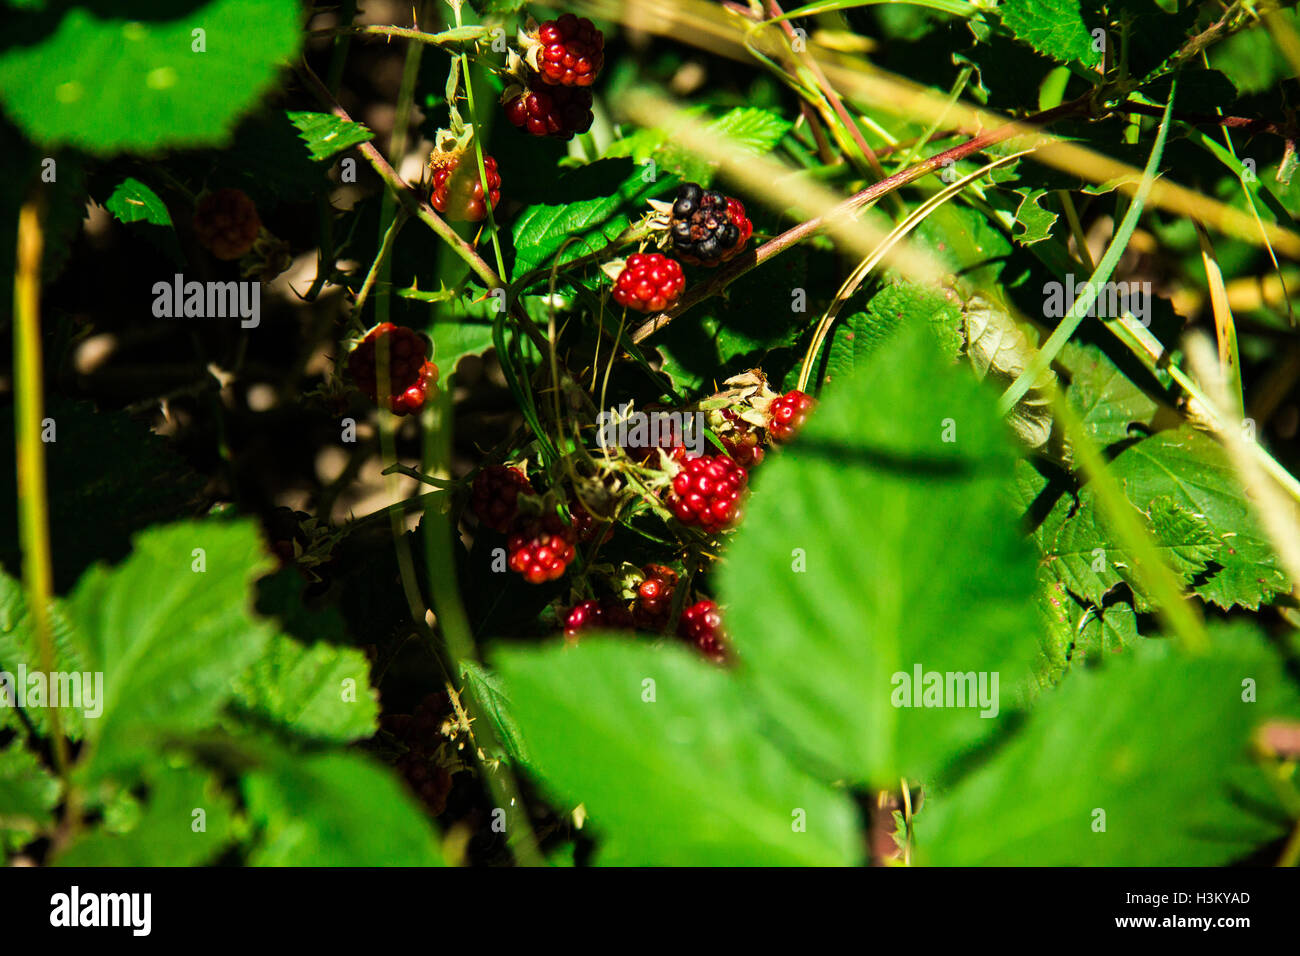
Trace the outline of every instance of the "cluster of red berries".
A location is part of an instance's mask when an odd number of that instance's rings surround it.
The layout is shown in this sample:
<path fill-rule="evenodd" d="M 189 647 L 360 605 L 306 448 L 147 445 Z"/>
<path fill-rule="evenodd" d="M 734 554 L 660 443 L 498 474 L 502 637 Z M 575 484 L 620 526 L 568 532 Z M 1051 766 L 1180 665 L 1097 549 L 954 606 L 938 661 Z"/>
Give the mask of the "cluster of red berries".
<path fill-rule="evenodd" d="M 571 641 L 576 640 L 580 632 L 600 629 L 617 630 L 630 629 L 634 623 L 631 611 L 621 602 L 612 598 L 604 598 L 600 600 L 589 600 L 578 603 L 567 615 L 565 625 L 565 636 Z"/>
<path fill-rule="evenodd" d="M 592 85 L 604 62 L 604 36 L 590 20 L 567 13 L 554 20 L 541 24 L 535 36 L 541 47 L 537 58 L 539 75 L 545 82 L 553 85 L 586 87 Z"/>
<path fill-rule="evenodd" d="M 502 96 L 507 119 L 515 126 L 534 136 L 549 136 L 567 140 L 590 129 L 593 121 L 591 86 L 604 63 L 604 36 L 588 19 L 566 14 L 553 21 L 546 21 L 523 36 L 526 52 L 522 82 L 510 84 Z"/>
<path fill-rule="evenodd" d="M 469 153 L 463 152 L 435 160 L 431 189 L 430 204 L 439 212 L 453 220 L 476 222 L 484 219 L 489 208 L 495 209 L 501 198 L 501 181 L 496 160 L 490 156 L 483 156 L 484 172 L 488 187 L 486 198 L 476 162 L 461 162 Z"/>
<path fill-rule="evenodd" d="M 662 311 L 674 304 L 684 290 L 685 280 L 680 264 L 664 255 L 657 253 L 631 255 L 615 281 L 613 296 L 616 302 L 637 311 L 646 312 Z"/>
<path fill-rule="evenodd" d="M 648 565 L 643 569 L 644 579 L 638 587 L 630 612 L 624 603 L 612 598 L 582 601 L 571 609 L 565 620 L 565 636 L 574 643 L 582 632 L 603 629 L 661 632 L 667 627 L 674 593 L 678 579 L 676 572 L 662 565 Z M 727 658 L 727 645 L 720 612 L 714 601 L 702 599 L 683 609 L 676 634 L 711 660 L 722 664 Z"/>
<path fill-rule="evenodd" d="M 388 383 L 383 402 L 394 414 L 403 415 L 418 412 L 430 397 L 437 394 L 436 384 L 440 375 L 437 366 L 427 359 L 426 341 L 411 329 L 384 322 L 371 329 L 348 357 L 349 372 L 359 388 L 373 401 L 379 404 L 378 389 L 377 350 L 381 342 L 386 346 L 388 358 Z"/>
<path fill-rule="evenodd" d="M 743 250 L 752 233 L 752 225 L 741 202 L 714 190 L 704 190 L 699 184 L 691 182 L 680 185 L 672 209 L 669 230 L 674 251 L 685 261 L 694 265 L 713 266 L 728 260 Z"/>
<path fill-rule="evenodd" d="M 561 578 L 576 555 L 576 534 L 574 528 L 563 520 L 557 512 L 539 517 L 520 515 L 512 522 L 507 535 L 508 566 L 530 583 L 539 584 Z"/>
<path fill-rule="evenodd" d="M 728 455 L 717 454 L 685 459 L 672 481 L 669 504 L 674 514 L 683 524 L 700 526 L 705 532 L 714 533 L 731 525 L 738 519 L 743 494 L 747 486 L 748 476 L 746 469 Z"/>
<path fill-rule="evenodd" d="M 519 506 L 519 495 L 534 495 L 533 485 L 521 470 L 501 465 L 492 465 L 481 469 L 471 485 L 470 506 L 483 525 L 507 536 L 507 566 L 531 583 L 538 584 L 559 579 L 576 556 L 576 544 L 593 540 L 604 530 L 608 533 L 608 524 L 595 517 L 575 498 L 568 503 L 573 523 L 566 523 L 557 512 L 541 515 L 522 512 Z"/>
<path fill-rule="evenodd" d="M 815 400 L 801 391 L 793 390 L 772 401 L 769 407 L 770 419 L 767 432 L 776 443 L 788 443 L 803 426 L 809 414 L 815 405 Z"/>
<path fill-rule="evenodd" d="M 500 533 L 505 533 L 518 512 L 518 495 L 533 493 L 533 486 L 524 473 L 518 469 L 500 465 L 491 465 L 482 469 L 474 479 L 471 489 L 471 507 L 482 524 Z"/>
<path fill-rule="evenodd" d="M 193 219 L 193 227 L 197 241 L 217 258 L 223 260 L 238 260 L 252 249 L 261 231 L 261 222 L 255 203 L 239 189 L 225 188 L 203 195 L 197 202 Z"/>

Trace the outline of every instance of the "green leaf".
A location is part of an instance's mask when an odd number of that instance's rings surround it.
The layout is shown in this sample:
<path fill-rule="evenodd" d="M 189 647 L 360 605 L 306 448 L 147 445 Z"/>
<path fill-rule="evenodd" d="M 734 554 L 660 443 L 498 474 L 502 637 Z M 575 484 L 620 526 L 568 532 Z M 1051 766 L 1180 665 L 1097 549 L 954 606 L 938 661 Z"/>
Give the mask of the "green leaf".
<path fill-rule="evenodd" d="M 997 8 L 1004 24 L 1017 39 L 1027 44 L 1041 54 L 1063 63 L 1077 62 L 1092 69 L 1101 63 L 1101 53 L 1094 49 L 1089 25 L 1084 22 L 1080 0 L 1003 0 Z"/>
<path fill-rule="evenodd" d="M 373 138 L 373 133 L 362 124 L 347 121 L 328 113 L 287 111 L 288 118 L 299 131 L 300 138 L 306 143 L 313 161 L 324 161 L 343 151 Z"/>
<path fill-rule="evenodd" d="M 713 139 L 726 139 L 732 146 L 755 155 L 763 155 L 773 150 L 793 125 L 777 113 L 754 107 L 738 107 L 707 123 L 704 134 Z M 654 157 L 661 167 L 687 181 L 694 181 L 706 187 L 711 184 L 716 169 L 715 165 L 681 147 L 657 130 L 658 136 Z M 634 157 L 644 150 L 644 143 L 634 140 L 626 147 Z"/>
<path fill-rule="evenodd" d="M 512 705 L 505 688 L 498 675 L 479 664 L 463 659 L 460 663 L 461 674 L 466 680 L 474 699 L 491 723 L 496 736 L 501 745 L 501 752 L 490 756 L 500 757 L 505 756 L 526 763 L 528 757 L 518 724 L 512 713 Z"/>
<path fill-rule="evenodd" d="M 1130 425 L 1151 423 L 1161 406 L 1114 364 L 1107 355 L 1095 346 L 1082 346 L 1069 342 L 1062 351 L 1061 360 L 1070 372 L 1070 383 L 1067 396 L 1078 415 L 1087 434 L 1102 447 L 1130 438 Z"/>
<path fill-rule="evenodd" d="M 1045 559 L 1052 571 L 1072 592 L 1100 607 L 1107 592 L 1120 583 L 1128 583 L 1134 594 L 1138 611 L 1150 610 L 1151 602 L 1133 565 L 1132 555 L 1123 548 L 1111 545 L 1117 539 L 1101 509 L 1097 506 L 1090 488 L 1080 494 L 1077 510 L 1061 526 L 1054 539 L 1046 548 Z M 1160 556 L 1171 569 L 1181 585 L 1187 586 L 1219 552 L 1222 544 L 1204 519 L 1176 503 L 1172 498 L 1163 496 L 1152 500 L 1142 518 Z"/>
<path fill-rule="evenodd" d="M 235 679 L 260 655 L 271 634 L 271 625 L 251 614 L 249 583 L 271 564 L 254 523 L 226 523 L 212 521 L 179 523 L 138 534 L 131 557 L 114 569 L 98 564 L 84 575 L 68 602 L 68 613 L 85 647 L 86 669 L 104 673 L 103 714 L 85 724 L 86 747 L 78 771 L 90 780 L 144 760 L 162 738 L 209 727 L 232 692 Z"/>
<path fill-rule="evenodd" d="M 52 811 L 58 802 L 60 787 L 58 782 L 33 754 L 24 749 L 20 740 L 16 739 L 0 750 L 0 850 L 25 844 L 53 820 Z"/>
<path fill-rule="evenodd" d="M 642 169 L 635 169 L 625 159 L 600 160 L 565 174 L 556 183 L 556 193 L 574 196 L 570 201 L 530 206 L 521 213 L 514 226 L 513 237 L 517 255 L 512 276 L 516 279 L 535 269 L 569 261 L 600 250 L 630 225 L 629 210 L 638 215 L 645 210 L 636 208 L 641 201 L 664 188 L 664 182 L 645 182 Z"/>
<path fill-rule="evenodd" d="M 865 311 L 851 314 L 835 326 L 829 338 L 823 383 L 846 380 L 860 366 L 867 364 L 902 326 L 929 324 L 935 333 L 944 353 L 955 360 L 964 345 L 961 306 L 936 287 L 896 279 L 883 286 L 869 301 Z"/>
<path fill-rule="evenodd" d="M 1059 214 L 1042 206 L 1042 201 L 1047 195 L 1047 189 L 1036 188 L 1018 191 L 1022 198 L 1015 212 L 1015 221 L 1016 225 L 1015 238 L 1025 246 L 1051 238 L 1051 230 Z"/>
<path fill-rule="evenodd" d="M 243 790 L 250 818 L 259 831 L 250 858 L 250 864 L 261 866 L 442 866 L 434 835 L 422 811 L 392 776 L 367 759 L 350 753 L 308 757 L 280 756 L 267 768 L 244 775 Z"/>
<path fill-rule="evenodd" d="M 8 114 L 31 138 L 47 146 L 69 144 L 93 153 L 155 152 L 167 147 L 221 144 L 238 116 L 253 106 L 275 79 L 281 66 L 297 54 L 301 40 L 301 6 L 293 0 L 212 0 L 199 6 L 184 6 L 169 11 L 171 18 L 132 19 L 125 15 L 105 16 L 102 4 L 79 3 L 68 10 L 12 18 L 0 58 L 0 98 Z M 202 31 L 203 52 L 195 51 L 201 39 L 193 31 Z"/>
<path fill-rule="evenodd" d="M 53 865 L 79 867 L 119 867 L 198 866 L 209 862 L 233 841 L 234 807 L 231 798 L 221 790 L 213 774 L 203 769 L 182 766 L 174 767 L 156 764 L 147 771 L 148 795 L 142 810 L 122 829 L 114 830 L 106 823 L 82 836 L 55 857 Z"/>
<path fill-rule="evenodd" d="M 28 676 L 28 688 L 32 687 L 30 677 L 38 673 L 45 676 L 46 669 L 38 643 L 25 592 L 18 580 L 0 571 L 0 670 L 11 677 L 17 708 L 10 708 L 4 687 L 0 687 L 0 726 L 20 723 L 16 711 L 21 708 L 25 717 L 39 733 L 46 734 L 52 730 L 49 706 L 22 706 L 21 688 L 23 668 Z M 48 609 L 53 647 L 53 670 L 61 674 L 79 674 L 83 688 L 88 677 L 83 648 L 61 602 L 54 601 Z M 81 739 L 84 713 L 95 709 L 84 696 L 81 701 L 88 707 L 61 706 L 59 713 L 61 731 L 72 740 Z"/>
<path fill-rule="evenodd" d="M 902 776 L 923 778 L 937 771 L 952 754 L 987 737 L 998 724 L 974 707 L 922 708 L 894 706 L 895 675 L 912 676 L 917 666 L 928 672 L 997 674 L 1005 708 L 1037 650 L 1033 560 L 1002 489 L 1011 475 L 1014 452 L 993 407 L 994 394 L 975 381 L 969 370 L 947 362 L 924 327 L 911 326 L 888 343 L 826 398 L 797 440 L 755 478 L 756 491 L 721 573 L 721 588 L 744 679 L 769 718 L 837 775 L 883 787 Z"/>
<path fill-rule="evenodd" d="M 1297 701 L 1281 667 L 1258 634 L 1218 631 L 1211 653 L 1195 657 L 1178 656 L 1169 641 L 1141 641 L 1131 653 L 1107 658 L 1102 669 L 1076 669 L 1032 711 L 1026 723 L 1003 748 L 949 790 L 931 794 L 916 822 L 920 862 L 936 865 L 1131 866 L 1199 866 L 1224 864 L 1286 831 L 1284 814 L 1273 820 L 1253 813 L 1248 802 L 1235 798 L 1238 785 L 1261 782 L 1249 761 L 1250 730 L 1270 716 L 1297 713 Z M 1246 702 L 1242 684 L 1249 678 L 1257 686 L 1258 702 Z"/>
<path fill-rule="evenodd" d="M 343 743 L 374 735 L 377 729 L 378 693 L 371 687 L 368 661 L 359 650 L 322 643 L 306 646 L 287 636 L 277 635 L 270 641 L 262 655 L 234 684 L 235 709 L 258 724 L 267 724 L 307 738 Z"/>
<path fill-rule="evenodd" d="M 126 223 L 141 221 L 156 225 L 171 226 L 172 221 L 166 205 L 150 187 L 133 178 L 127 178 L 119 184 L 104 205 L 118 220 Z"/>
<path fill-rule="evenodd" d="M 581 803 L 602 840 L 599 861 L 607 865 L 845 865 L 858 863 L 861 853 L 855 810 L 846 793 L 834 791 L 803 775 L 761 734 L 742 687 L 729 675 L 681 646 L 652 647 L 625 637 L 585 638 L 578 647 L 512 648 L 498 652 L 494 660 L 509 690 L 531 757 L 530 764 L 566 810 Z M 799 830 L 800 810 L 807 829 Z"/>
<path fill-rule="evenodd" d="M 1181 507 L 1203 518 L 1222 545 L 1214 557 L 1220 567 L 1194 589 L 1202 598 L 1224 608 L 1240 605 L 1253 610 L 1289 585 L 1264 531 L 1260 528 L 1234 470 L 1222 448 L 1209 436 L 1188 425 L 1157 433 L 1125 449 L 1113 462 L 1110 469 L 1135 507 L 1147 512 L 1156 498 L 1168 496 Z"/>

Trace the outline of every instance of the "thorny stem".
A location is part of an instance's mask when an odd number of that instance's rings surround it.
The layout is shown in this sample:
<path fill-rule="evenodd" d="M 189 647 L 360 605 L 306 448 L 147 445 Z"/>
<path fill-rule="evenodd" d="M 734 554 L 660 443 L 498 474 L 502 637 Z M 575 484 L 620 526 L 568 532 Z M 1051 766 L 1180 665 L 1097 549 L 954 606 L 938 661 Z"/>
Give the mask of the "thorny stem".
<path fill-rule="evenodd" d="M 813 217 L 789 229 L 748 253 L 743 253 L 716 273 L 710 281 L 693 289 L 671 310 L 651 317 L 632 332 L 631 342 L 638 344 L 667 325 L 675 318 L 696 304 L 722 292 L 725 288 L 757 266 L 775 257 L 797 243 L 818 233 L 832 220 L 852 213 L 885 195 L 913 182 L 938 169 L 1011 138 L 1025 134 L 1027 126 L 1043 126 L 1067 117 L 1082 114 L 1088 109 L 1088 99 L 1083 97 L 976 136 L 966 142 L 936 154 L 908 168 L 868 186 L 823 215 Z"/>

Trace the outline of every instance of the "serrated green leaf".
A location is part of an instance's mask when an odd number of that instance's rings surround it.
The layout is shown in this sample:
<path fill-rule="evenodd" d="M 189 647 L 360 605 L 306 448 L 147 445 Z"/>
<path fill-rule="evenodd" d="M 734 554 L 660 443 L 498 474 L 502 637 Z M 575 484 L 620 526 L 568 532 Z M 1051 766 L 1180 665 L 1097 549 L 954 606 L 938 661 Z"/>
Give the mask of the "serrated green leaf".
<path fill-rule="evenodd" d="M 214 775 L 209 771 L 195 767 L 155 765 L 147 771 L 148 795 L 142 811 L 127 829 L 114 831 L 104 824 L 84 834 L 54 858 L 53 865 L 71 867 L 120 867 L 197 866 L 209 862 L 233 841 L 234 806 L 231 797 L 222 791 Z"/>
<path fill-rule="evenodd" d="M 567 809 L 583 803 L 593 828 L 602 836 L 599 861 L 607 865 L 845 865 L 859 862 L 860 852 L 854 809 L 846 794 L 834 791 L 801 774 L 760 732 L 740 684 L 730 675 L 680 646 L 653 647 L 624 637 L 585 637 L 579 647 L 512 648 L 499 651 L 493 659 L 507 686 L 531 756 L 530 765 Z"/>
<path fill-rule="evenodd" d="M 69 144 L 93 153 L 154 152 L 167 147 L 224 143 L 236 117 L 252 106 L 275 78 L 281 66 L 297 53 L 302 38 L 300 5 L 292 0 L 212 0 L 197 7 L 173 9 L 170 18 L 132 19 L 83 2 L 59 11 L 24 16 L 8 25 L 7 45 L 0 53 L 0 103 L 31 138 L 45 145 Z"/>
<path fill-rule="evenodd" d="M 706 124 L 704 134 L 710 138 L 727 140 L 735 148 L 758 156 L 771 152 L 792 127 L 791 123 L 778 114 L 768 110 L 752 107 L 738 107 Z M 696 182 L 706 187 L 711 185 L 716 168 L 714 164 L 682 147 L 658 131 L 650 135 L 656 139 L 634 140 L 624 147 L 627 155 L 640 156 L 650 141 L 655 143 L 653 155 L 662 168 L 677 175 L 683 180 Z"/>
<path fill-rule="evenodd" d="M 286 754 L 274 760 L 270 767 L 244 775 L 242 785 L 249 816 L 258 831 L 249 861 L 256 866 L 437 866 L 443 865 L 432 831 L 422 811 L 391 775 L 363 757 L 347 754 L 301 757 Z"/>
<path fill-rule="evenodd" d="M 744 680 L 771 720 L 839 776 L 882 786 L 901 777 L 924 778 L 938 770 L 952 754 L 987 737 L 999 723 L 972 706 L 937 708 L 895 706 L 896 674 L 911 678 L 917 666 L 930 672 L 998 676 L 1002 708 L 1007 709 L 1037 650 L 1033 559 L 1003 492 L 1015 459 L 1005 428 L 994 412 L 994 396 L 965 369 L 946 360 L 924 327 L 912 326 L 901 333 L 825 398 L 797 440 L 755 478 L 756 491 L 721 572 L 722 593 Z"/>
<path fill-rule="evenodd" d="M 961 353 L 965 343 L 960 305 L 940 289 L 912 282 L 893 279 L 871 296 L 864 311 L 853 313 L 837 324 L 830 334 L 823 383 L 839 382 L 852 375 L 856 368 L 871 361 L 878 350 L 884 346 L 901 327 L 915 325 L 930 325 L 944 353 L 954 360 Z"/>
<path fill-rule="evenodd" d="M 1002 0 L 997 9 L 1003 23 L 1017 39 L 1027 44 L 1040 53 L 1062 63 L 1078 62 L 1087 67 L 1096 67 L 1101 61 L 1101 53 L 1094 49 L 1090 25 L 1084 22 L 1080 0 Z"/>
<path fill-rule="evenodd" d="M 299 132 L 300 138 L 305 142 L 313 160 L 324 161 L 343 151 L 373 138 L 373 133 L 362 124 L 346 121 L 332 114 L 324 113 L 288 111 L 286 115 Z"/>
<path fill-rule="evenodd" d="M 1089 488 L 1085 488 L 1079 497 L 1077 510 L 1065 520 L 1045 550 L 1046 565 L 1071 591 L 1097 606 L 1101 605 L 1107 592 L 1120 583 L 1127 583 L 1133 592 L 1138 610 L 1150 610 L 1151 604 L 1129 552 L 1113 543 L 1118 540 Z M 1181 585 L 1186 586 L 1215 558 L 1222 545 L 1205 520 L 1178 504 L 1170 497 L 1163 496 L 1152 500 L 1141 519 L 1162 559 L 1170 568 Z"/>
<path fill-rule="evenodd" d="M 253 523 L 183 522 L 143 532 L 134 538 L 132 556 L 115 568 L 97 564 L 82 577 L 67 604 L 67 613 L 84 646 L 85 669 L 104 673 L 104 702 L 101 716 L 85 722 L 85 748 L 77 772 L 88 781 L 144 761 L 161 738 L 209 727 L 232 692 L 234 681 L 262 652 L 272 633 L 270 624 L 251 615 L 249 583 L 271 564 L 257 529 Z"/>
<path fill-rule="evenodd" d="M 1260 634 L 1229 634 L 1220 628 L 1209 654 L 1192 657 L 1179 656 L 1169 641 L 1140 641 L 1129 654 L 1108 657 L 1102 669 L 1076 669 L 1053 691 L 1043 696 L 1015 736 L 977 769 L 946 791 L 930 794 L 916 825 L 919 861 L 935 865 L 1134 866 L 1201 866 L 1227 863 L 1288 829 L 1286 817 L 1269 818 L 1234 796 L 1237 785 L 1259 777 L 1249 760 L 1250 730 L 1270 716 L 1297 714 L 1296 694 Z M 1259 702 L 1244 700 L 1243 681 L 1255 681 Z"/>
<path fill-rule="evenodd" d="M 517 256 L 512 275 L 515 280 L 535 269 L 569 261 L 600 250 L 630 225 L 629 213 L 637 215 L 647 210 L 637 208 L 644 199 L 664 188 L 664 182 L 645 182 L 642 169 L 634 169 L 629 161 L 616 159 L 599 161 L 564 174 L 556 184 L 557 192 L 580 197 L 561 203 L 532 205 L 521 213 L 512 230 Z"/>
<path fill-rule="evenodd" d="M 1066 395 L 1079 417 L 1085 431 L 1100 446 L 1105 447 L 1130 437 L 1130 426 L 1136 424 L 1150 425 L 1161 406 L 1126 375 L 1096 346 L 1067 343 L 1059 359 L 1070 371 L 1070 383 Z"/>
<path fill-rule="evenodd" d="M 125 223 L 141 221 L 156 225 L 171 226 L 172 221 L 166 205 L 151 188 L 134 178 L 128 178 L 120 182 L 104 205 L 116 218 Z"/>
<path fill-rule="evenodd" d="M 0 851 L 27 842 L 53 821 L 52 811 L 59 801 L 60 784 L 38 759 L 23 747 L 20 740 L 16 739 L 0 750 Z"/>
<path fill-rule="evenodd" d="M 1222 545 L 1214 559 L 1221 566 L 1195 587 L 1197 595 L 1223 608 L 1239 605 L 1252 609 L 1290 586 L 1264 531 L 1260 528 L 1235 471 L 1222 448 L 1207 435 L 1186 424 L 1180 428 L 1159 432 L 1123 450 L 1110 467 L 1131 502 L 1141 510 L 1149 510 L 1154 499 L 1166 496 L 1195 515 L 1201 516 Z"/>
<path fill-rule="evenodd" d="M 260 656 L 234 684 L 234 705 L 237 712 L 259 725 L 267 724 L 303 737 L 317 740 L 344 743 L 374 735 L 377 725 L 378 695 L 370 683 L 368 660 L 359 650 L 322 643 L 306 646 L 287 636 L 275 635 Z"/>
<path fill-rule="evenodd" d="M 24 589 L 18 580 L 0 571 L 0 671 L 7 675 L 5 685 L 12 681 L 15 707 L 10 707 L 5 687 L 0 687 L 0 726 L 20 722 L 16 712 L 21 709 L 26 719 L 39 733 L 49 733 L 52 729 L 49 706 L 23 706 L 22 673 L 28 674 L 28 686 L 32 687 L 31 678 L 36 673 L 48 678 Z M 88 678 L 93 681 L 84 664 L 84 649 L 62 603 L 55 600 L 48 610 L 53 648 L 53 669 L 60 674 L 78 674 L 83 685 Z M 81 739 L 84 713 L 95 710 L 95 704 L 82 697 L 85 707 L 61 706 L 59 714 L 61 731 L 72 740 Z"/>
<path fill-rule="evenodd" d="M 501 679 L 490 670 L 472 661 L 462 660 L 460 664 L 462 677 L 466 679 L 467 685 L 482 712 L 486 715 L 501 746 L 502 752 L 491 756 L 499 757 L 503 756 L 526 763 L 528 758 L 522 736 L 517 722 L 513 715 L 511 702 Z"/>

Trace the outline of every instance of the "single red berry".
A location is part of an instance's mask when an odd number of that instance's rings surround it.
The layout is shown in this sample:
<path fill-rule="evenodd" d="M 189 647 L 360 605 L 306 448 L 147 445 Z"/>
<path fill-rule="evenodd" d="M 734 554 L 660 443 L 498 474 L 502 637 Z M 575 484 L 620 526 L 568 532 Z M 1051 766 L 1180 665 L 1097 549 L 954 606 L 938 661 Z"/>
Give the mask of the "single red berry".
<path fill-rule="evenodd" d="M 708 532 L 713 533 L 730 525 L 738 518 L 742 495 L 746 487 L 748 475 L 744 468 L 726 454 L 703 456 L 685 460 L 672 483 L 669 504 L 675 516 L 685 524 L 698 525 Z"/>
<path fill-rule="evenodd" d="M 566 617 L 565 636 L 572 641 L 584 630 L 608 629 L 615 630 L 630 629 L 633 625 L 633 618 L 631 613 L 623 603 L 612 598 L 604 598 L 599 601 L 589 600 L 581 602 L 572 609 Z"/>
<path fill-rule="evenodd" d="M 483 469 L 476 475 L 471 488 L 471 507 L 483 525 L 504 534 L 517 514 L 518 506 L 517 501 L 519 494 L 531 494 L 534 488 L 524 473 L 518 469 L 500 465 L 492 465 Z"/>
<path fill-rule="evenodd" d="M 508 120 L 517 127 L 535 136 L 550 136 L 567 140 L 590 129 L 594 118 L 592 111 L 593 98 L 589 90 L 579 87 L 561 87 L 526 89 L 518 87 L 508 90 L 503 103 Z"/>
<path fill-rule="evenodd" d="M 680 185 L 673 207 L 669 227 L 674 251 L 685 261 L 695 265 L 714 266 L 731 258 L 743 250 L 754 229 L 740 201 L 713 190 L 705 190 L 695 182 Z"/>
<path fill-rule="evenodd" d="M 575 555 L 575 534 L 573 528 L 565 523 L 557 513 L 542 517 L 518 516 L 510 527 L 507 542 L 509 568 L 522 575 L 530 583 L 537 584 L 557 579 L 562 576 Z"/>
<path fill-rule="evenodd" d="M 685 281 L 681 267 L 676 261 L 658 253 L 632 254 L 627 260 L 615 283 L 613 297 L 620 304 L 641 312 L 661 312 L 675 303 L 684 289 Z"/>
<path fill-rule="evenodd" d="M 768 432 L 773 441 L 782 443 L 791 441 L 802 427 L 816 403 L 813 398 L 798 390 L 793 390 L 772 401 L 769 407 L 770 420 L 768 426 Z"/>
<path fill-rule="evenodd" d="M 483 185 L 479 178 L 477 164 L 474 157 L 465 154 L 449 157 L 434 167 L 430 204 L 438 211 L 457 221 L 480 221 L 485 218 L 489 207 L 495 209 L 501 198 L 501 181 L 496 160 L 490 156 L 483 156 L 484 172 L 489 189 L 487 202 L 485 203 Z"/>
<path fill-rule="evenodd" d="M 678 578 L 677 573 L 671 568 L 660 565 L 647 565 L 642 570 L 645 577 L 638 588 L 633 608 L 633 615 L 637 628 L 649 631 L 661 631 L 667 626 L 671 609 L 673 594 Z"/>
<path fill-rule="evenodd" d="M 750 424 L 730 409 L 724 409 L 721 415 L 734 425 L 731 430 L 719 435 L 721 441 L 728 454 L 739 464 L 747 469 L 762 462 L 765 450 L 759 443 L 757 432 Z"/>
<path fill-rule="evenodd" d="M 566 13 L 555 20 L 542 23 L 535 37 L 540 46 L 537 55 L 537 65 L 540 77 L 548 84 L 570 87 L 586 87 L 592 85 L 604 62 L 604 35 L 587 19 Z"/>
<path fill-rule="evenodd" d="M 679 634 L 709 659 L 719 663 L 725 662 L 727 656 L 726 637 L 722 627 L 722 619 L 715 602 L 702 599 L 684 610 L 679 622 Z"/>
<path fill-rule="evenodd" d="M 227 188 L 206 194 L 198 200 L 193 218 L 193 226 L 198 242 L 218 259 L 227 260 L 239 259 L 253 247 L 261 229 L 261 222 L 255 204 L 245 193 L 237 189 Z"/>
<path fill-rule="evenodd" d="M 358 387 L 373 401 L 378 402 L 378 346 L 382 342 L 388 349 L 388 386 L 384 403 L 394 414 L 403 415 L 419 411 L 430 396 L 436 395 L 439 370 L 433 362 L 427 360 L 427 347 L 425 341 L 411 329 L 385 322 L 373 327 L 348 357 L 348 368 Z"/>

